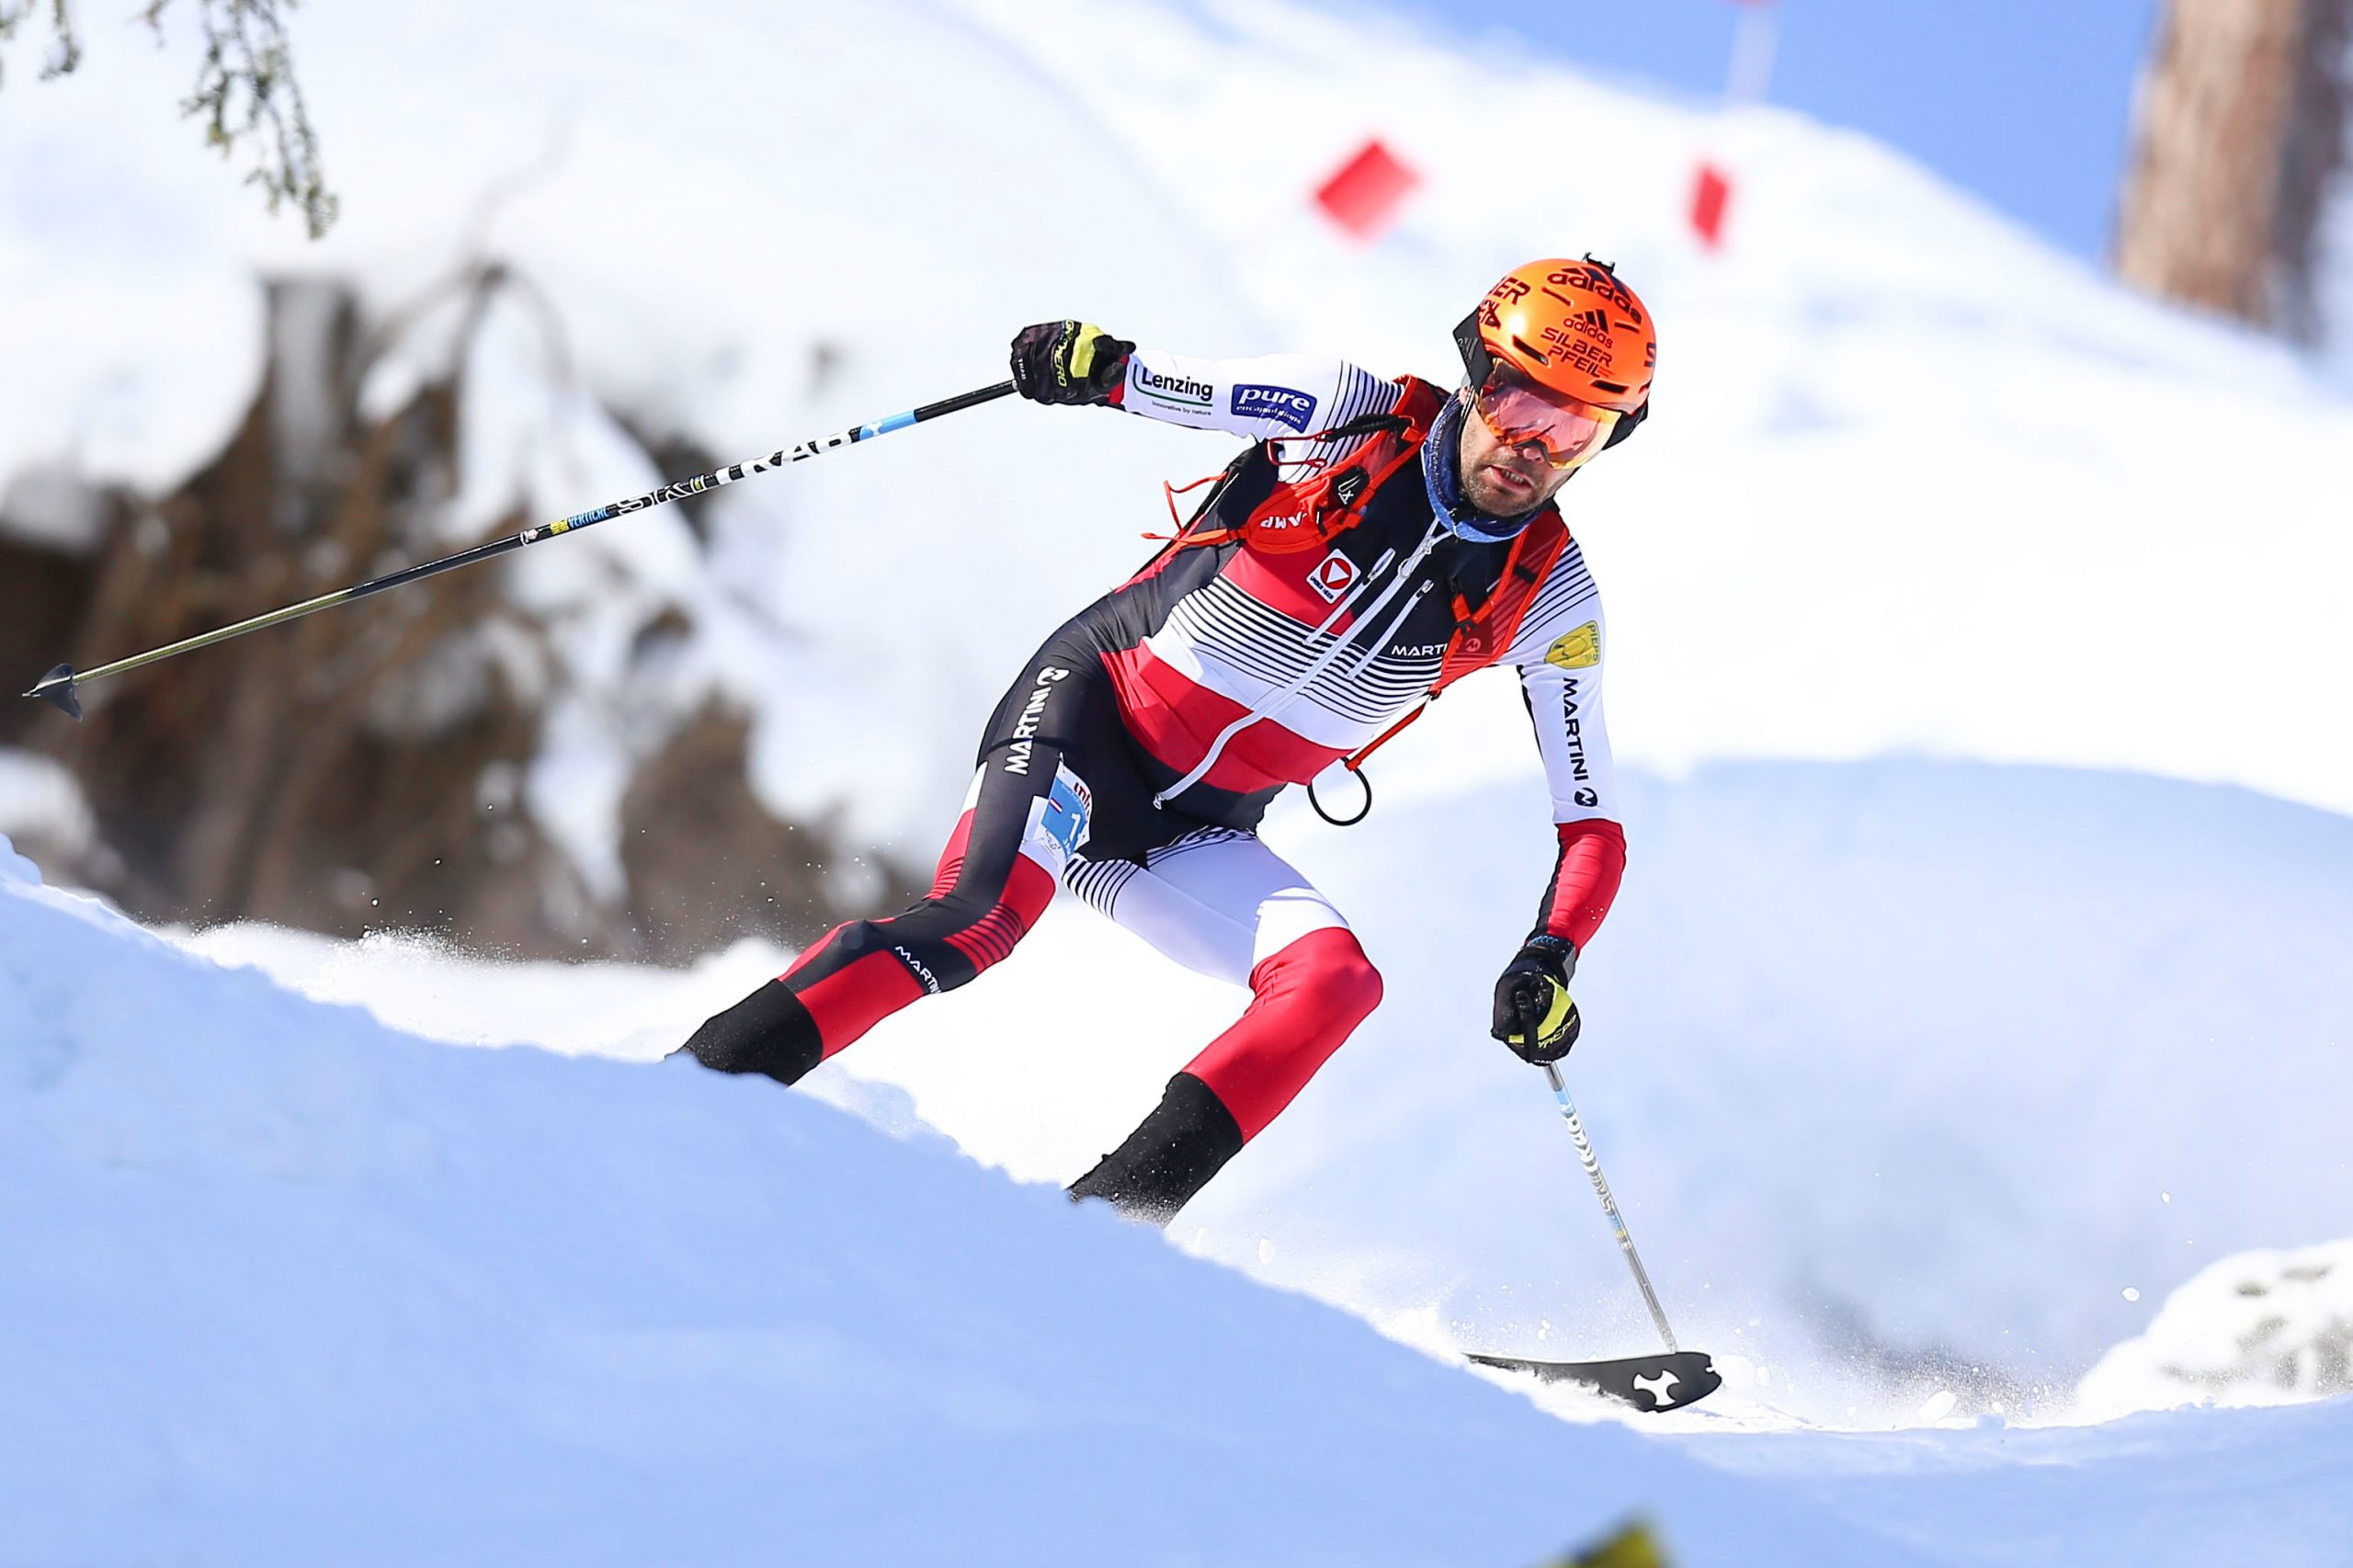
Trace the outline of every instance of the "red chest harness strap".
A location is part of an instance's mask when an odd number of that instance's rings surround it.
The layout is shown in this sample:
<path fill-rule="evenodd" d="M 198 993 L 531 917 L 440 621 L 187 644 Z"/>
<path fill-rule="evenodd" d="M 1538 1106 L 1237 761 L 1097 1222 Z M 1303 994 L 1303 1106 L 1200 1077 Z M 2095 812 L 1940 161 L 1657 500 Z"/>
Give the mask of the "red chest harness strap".
<path fill-rule="evenodd" d="M 1515 539 L 1497 587 L 1475 612 L 1459 594 L 1455 600 L 1456 628 L 1443 657 L 1439 673 L 1420 702 L 1389 728 L 1343 761 L 1346 769 L 1358 773 L 1368 757 L 1411 724 L 1457 679 L 1495 664 L 1511 645 L 1537 589 L 1569 543 L 1568 530 L 1556 511 L 1549 506 Z"/>
<path fill-rule="evenodd" d="M 1410 376 L 1401 379 L 1401 393 L 1390 411 L 1295 440 L 1325 441 L 1364 437 L 1341 459 L 1325 460 L 1295 480 L 1284 477 L 1275 455 L 1273 439 L 1256 446 L 1221 473 L 1180 488 L 1164 485 L 1175 518 L 1175 496 L 1208 483 L 1217 484 L 1189 519 L 1180 520 L 1165 553 L 1239 540 L 1245 549 L 1266 555 L 1287 555 L 1323 546 L 1359 523 L 1372 496 L 1415 459 L 1448 393 L 1433 384 Z M 1495 590 L 1475 609 L 1458 593 L 1453 605 L 1455 626 L 1437 676 L 1419 704 L 1342 763 L 1358 776 L 1366 758 L 1415 721 L 1447 687 L 1466 675 L 1492 665 L 1509 648 L 1539 587 L 1568 545 L 1569 534 L 1556 509 L 1548 505 L 1514 540 Z M 1262 456 L 1279 476 L 1267 496 L 1239 523 L 1211 522 L 1230 483 L 1253 458 Z"/>
<path fill-rule="evenodd" d="M 1399 397 L 1388 412 L 1367 415 L 1338 426 L 1297 437 L 1272 438 L 1253 445 L 1221 472 L 1182 486 L 1163 485 L 1178 531 L 1169 538 L 1172 551 L 1238 540 L 1258 554 L 1285 555 L 1325 545 L 1359 523 L 1371 495 L 1415 458 L 1446 394 L 1431 383 L 1403 377 Z M 1233 483 L 1255 460 L 1263 461 L 1275 476 L 1267 494 L 1237 522 L 1220 517 Z M 1360 437 L 1342 457 L 1285 461 L 1277 457 L 1277 446 L 1341 442 Z M 1216 486 L 1188 518 L 1177 519 L 1174 497 L 1207 484 Z"/>

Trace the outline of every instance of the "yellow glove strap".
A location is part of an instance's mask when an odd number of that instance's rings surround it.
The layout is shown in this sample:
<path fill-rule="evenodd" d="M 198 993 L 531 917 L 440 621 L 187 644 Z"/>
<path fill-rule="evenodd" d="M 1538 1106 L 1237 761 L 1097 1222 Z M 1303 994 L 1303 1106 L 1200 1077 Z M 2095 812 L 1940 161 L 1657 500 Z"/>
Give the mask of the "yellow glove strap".
<path fill-rule="evenodd" d="M 1544 980 L 1545 1006 L 1537 1026 L 1537 1042 L 1540 1048 L 1550 1049 L 1566 1036 L 1576 1015 L 1576 1006 L 1568 990 L 1548 977 Z M 1514 1034 L 1509 1037 L 1510 1044 L 1527 1044 L 1523 1035 Z"/>
<path fill-rule="evenodd" d="M 1094 369 L 1097 346 L 1107 335 L 1101 329 L 1090 324 L 1078 323 L 1066 352 L 1062 358 L 1063 372 L 1062 379 L 1065 386 L 1074 381 L 1083 383 L 1089 381 Z"/>

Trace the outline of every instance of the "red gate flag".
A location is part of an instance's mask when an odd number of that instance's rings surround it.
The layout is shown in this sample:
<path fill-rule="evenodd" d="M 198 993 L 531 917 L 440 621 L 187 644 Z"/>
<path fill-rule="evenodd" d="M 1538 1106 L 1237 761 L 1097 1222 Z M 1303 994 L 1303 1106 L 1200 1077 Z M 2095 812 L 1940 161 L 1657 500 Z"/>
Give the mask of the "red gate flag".
<path fill-rule="evenodd" d="M 1345 231 L 1360 242 L 1372 242 L 1391 225 L 1404 198 L 1420 181 L 1417 174 L 1391 153 L 1377 136 L 1369 140 L 1314 192 L 1313 200 Z"/>
<path fill-rule="evenodd" d="M 1690 222 L 1703 243 L 1712 248 L 1720 244 L 1723 218 L 1733 190 L 1729 178 L 1711 163 L 1703 160 L 1697 167 L 1690 208 Z"/>

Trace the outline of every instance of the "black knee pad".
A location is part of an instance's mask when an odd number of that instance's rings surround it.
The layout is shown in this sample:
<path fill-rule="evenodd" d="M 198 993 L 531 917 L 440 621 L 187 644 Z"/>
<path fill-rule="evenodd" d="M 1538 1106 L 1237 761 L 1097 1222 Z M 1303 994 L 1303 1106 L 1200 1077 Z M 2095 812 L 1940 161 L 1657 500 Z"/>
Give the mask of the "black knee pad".
<path fill-rule="evenodd" d="M 726 1011 L 709 1018 L 683 1048 L 706 1067 L 731 1074 L 760 1073 L 790 1085 L 823 1060 L 822 1043 L 814 1022 L 798 998 L 780 982 L 773 980 Z"/>

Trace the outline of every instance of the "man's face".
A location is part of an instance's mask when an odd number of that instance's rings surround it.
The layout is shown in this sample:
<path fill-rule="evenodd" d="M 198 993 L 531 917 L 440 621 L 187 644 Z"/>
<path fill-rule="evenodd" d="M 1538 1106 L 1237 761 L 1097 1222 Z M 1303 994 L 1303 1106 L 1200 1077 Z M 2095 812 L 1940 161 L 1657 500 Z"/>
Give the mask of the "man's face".
<path fill-rule="evenodd" d="M 1541 449 L 1531 442 L 1516 448 L 1505 445 L 1493 433 L 1474 407 L 1467 408 L 1461 420 L 1459 453 L 1463 498 L 1481 511 L 1501 519 L 1520 517 L 1543 505 L 1565 483 L 1575 469 L 1553 470 L 1545 460 Z"/>

